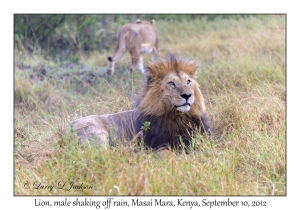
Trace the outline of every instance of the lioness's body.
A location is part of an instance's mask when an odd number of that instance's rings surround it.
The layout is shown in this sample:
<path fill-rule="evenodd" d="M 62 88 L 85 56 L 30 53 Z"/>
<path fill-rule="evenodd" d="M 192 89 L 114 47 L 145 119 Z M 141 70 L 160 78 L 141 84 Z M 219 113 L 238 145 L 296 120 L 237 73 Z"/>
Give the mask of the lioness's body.
<path fill-rule="evenodd" d="M 197 83 L 193 78 L 196 72 L 197 66 L 194 62 L 187 60 L 177 60 L 172 55 L 170 60 L 160 60 L 149 64 L 147 70 L 147 79 L 137 100 L 136 99 L 135 109 L 112 114 L 84 117 L 77 120 L 72 123 L 74 129 L 81 141 L 90 140 L 97 142 L 106 147 L 111 146 L 135 139 L 142 131 L 144 143 L 151 148 L 157 149 L 161 147 L 170 146 L 173 148 L 177 148 L 181 142 L 188 144 L 192 135 L 199 130 L 203 131 L 210 132 L 203 97 Z M 150 122 L 149 130 L 144 131 L 140 130 L 145 121 Z"/>
<path fill-rule="evenodd" d="M 142 22 L 138 20 L 134 23 L 130 23 L 123 26 L 119 32 L 118 38 L 118 42 L 116 50 L 113 55 L 108 57 L 109 65 L 108 64 L 107 74 L 109 75 L 114 73 L 115 62 L 121 58 L 128 49 L 131 56 L 131 63 L 129 68 L 131 72 L 135 71 L 136 66 L 144 73 L 142 54 L 148 53 L 152 55 L 152 62 L 156 58 L 159 50 L 159 45 L 158 34 L 157 30 L 155 26 L 155 21 L 153 20 L 150 22 Z"/>

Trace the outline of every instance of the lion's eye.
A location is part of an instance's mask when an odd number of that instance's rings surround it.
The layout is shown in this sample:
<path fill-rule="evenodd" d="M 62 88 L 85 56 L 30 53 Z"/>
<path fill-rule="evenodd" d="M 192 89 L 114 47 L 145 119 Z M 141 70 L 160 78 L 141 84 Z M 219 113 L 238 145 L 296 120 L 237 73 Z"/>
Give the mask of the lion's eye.
<path fill-rule="evenodd" d="M 168 82 L 169 85 L 173 88 L 177 87 L 176 86 L 174 82 Z"/>
<path fill-rule="evenodd" d="M 191 80 L 187 80 L 187 85 L 191 84 Z"/>

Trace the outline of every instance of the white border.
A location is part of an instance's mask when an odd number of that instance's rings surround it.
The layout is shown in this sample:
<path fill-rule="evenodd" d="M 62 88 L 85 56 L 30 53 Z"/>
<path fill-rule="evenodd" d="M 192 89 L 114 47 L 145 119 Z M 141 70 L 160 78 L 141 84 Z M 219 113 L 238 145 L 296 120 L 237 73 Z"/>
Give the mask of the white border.
<path fill-rule="evenodd" d="M 106 1 L 85 1 L 81 2 L 61 1 L 54 0 L 52 1 L 7 1 L 2 2 L 0 23 L 1 29 L 1 36 L 0 40 L 1 44 L 1 63 L 0 67 L 1 83 L 1 116 L 4 116 L 1 121 L 1 150 L 0 155 L 1 177 L 0 188 L 1 200 L 0 204 L 4 209 L 34 207 L 34 199 L 62 200 L 62 197 L 13 197 L 13 104 L 13 14 L 16 13 L 142 13 L 251 13 L 287 13 L 287 98 L 288 102 L 287 111 L 287 149 L 288 153 L 287 192 L 287 197 L 231 197 L 235 200 L 266 200 L 268 205 L 263 209 L 269 209 L 291 207 L 298 207 L 299 182 L 297 178 L 299 177 L 299 139 L 297 131 L 299 122 L 297 122 L 299 114 L 299 75 L 300 71 L 299 66 L 299 11 L 296 3 L 272 1 L 259 1 L 255 0 L 249 1 L 192 1 L 188 0 L 182 1 L 122 1 L 118 0 Z M 201 200 L 205 198 L 213 199 L 218 198 L 222 201 L 226 197 L 197 197 Z M 106 199 L 106 197 L 93 197 L 96 199 Z M 167 199 L 177 199 L 177 197 L 167 197 Z M 152 197 L 144 197 L 146 200 Z M 76 197 L 70 197 L 71 200 Z M 190 197 L 183 197 L 187 199 Z"/>

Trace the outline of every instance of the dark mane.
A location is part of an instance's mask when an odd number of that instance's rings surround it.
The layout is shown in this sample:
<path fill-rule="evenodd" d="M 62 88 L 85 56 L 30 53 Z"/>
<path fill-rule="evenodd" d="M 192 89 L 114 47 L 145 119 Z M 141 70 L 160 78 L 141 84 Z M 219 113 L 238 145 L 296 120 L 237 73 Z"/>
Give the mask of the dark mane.
<path fill-rule="evenodd" d="M 192 136 L 199 130 L 209 132 L 208 120 L 204 104 L 204 99 L 197 84 L 194 89 L 195 95 L 195 101 L 189 112 L 180 112 L 175 109 L 170 110 L 166 110 L 160 101 L 161 93 L 159 86 L 160 81 L 165 77 L 165 75 L 171 71 L 182 71 L 188 74 L 192 78 L 194 78 L 197 67 L 196 63 L 190 60 L 186 60 L 174 57 L 172 54 L 169 59 L 162 59 L 153 63 L 148 64 L 147 69 L 146 80 L 142 90 L 136 100 L 135 104 L 138 115 L 135 122 L 135 128 L 138 132 L 143 125 L 144 122 L 150 122 L 150 129 L 144 132 L 144 143 L 149 147 L 156 149 L 161 147 L 170 146 L 173 148 L 178 148 L 181 142 L 188 145 Z"/>
<path fill-rule="evenodd" d="M 168 115 L 164 116 L 160 116 L 144 115 L 140 113 L 136 120 L 136 128 L 140 129 L 144 122 L 150 122 L 150 129 L 144 132 L 144 141 L 145 145 L 154 149 L 158 149 L 156 148 L 171 146 L 171 148 L 178 148 L 181 143 L 180 141 L 186 145 L 189 145 L 191 138 L 194 134 L 194 132 L 200 128 L 201 122 L 200 118 L 197 116 L 189 116 L 186 114 L 180 114 L 182 113 Z"/>

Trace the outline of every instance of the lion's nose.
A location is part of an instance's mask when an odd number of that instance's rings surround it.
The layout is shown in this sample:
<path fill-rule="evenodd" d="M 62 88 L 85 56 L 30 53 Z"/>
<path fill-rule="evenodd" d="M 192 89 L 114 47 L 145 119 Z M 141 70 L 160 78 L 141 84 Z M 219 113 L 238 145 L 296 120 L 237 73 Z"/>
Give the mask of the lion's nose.
<path fill-rule="evenodd" d="M 187 100 L 191 97 L 191 94 L 181 94 L 181 97 Z"/>

